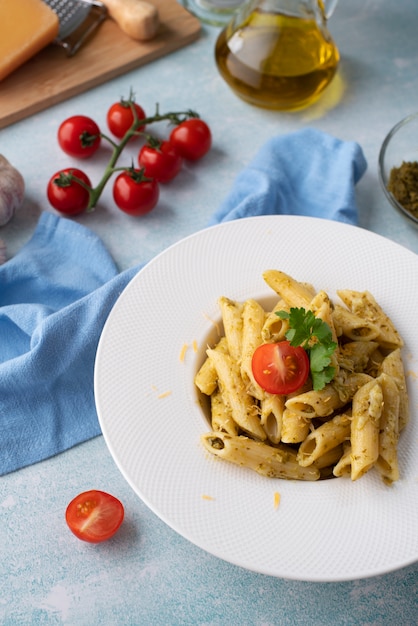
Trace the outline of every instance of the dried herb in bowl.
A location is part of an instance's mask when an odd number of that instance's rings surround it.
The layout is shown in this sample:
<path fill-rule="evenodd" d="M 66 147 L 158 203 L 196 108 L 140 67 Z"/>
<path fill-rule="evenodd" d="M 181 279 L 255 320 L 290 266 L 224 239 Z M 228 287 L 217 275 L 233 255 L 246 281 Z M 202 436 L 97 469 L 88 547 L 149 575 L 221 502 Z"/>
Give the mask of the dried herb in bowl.
<path fill-rule="evenodd" d="M 393 195 L 400 205 L 401 205 L 415 217 L 418 218 L 418 161 L 412 162 L 403 162 L 400 167 L 394 167 L 391 169 L 387 188 Z"/>

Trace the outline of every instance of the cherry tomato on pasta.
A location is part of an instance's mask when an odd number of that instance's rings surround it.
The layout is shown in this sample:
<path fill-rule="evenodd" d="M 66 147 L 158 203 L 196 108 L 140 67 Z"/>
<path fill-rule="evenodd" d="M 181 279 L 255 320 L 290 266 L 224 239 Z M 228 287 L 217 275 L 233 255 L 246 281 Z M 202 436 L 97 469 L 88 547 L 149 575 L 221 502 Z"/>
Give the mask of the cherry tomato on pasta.
<path fill-rule="evenodd" d="M 295 347 L 291 346 L 290 341 L 283 341 L 276 343 L 269 343 L 258 346 L 253 355 L 252 360 L 252 372 L 257 383 L 266 391 L 271 394 L 284 395 L 294 392 L 304 385 L 308 377 L 310 368 L 309 358 L 305 350 L 301 346 Z"/>

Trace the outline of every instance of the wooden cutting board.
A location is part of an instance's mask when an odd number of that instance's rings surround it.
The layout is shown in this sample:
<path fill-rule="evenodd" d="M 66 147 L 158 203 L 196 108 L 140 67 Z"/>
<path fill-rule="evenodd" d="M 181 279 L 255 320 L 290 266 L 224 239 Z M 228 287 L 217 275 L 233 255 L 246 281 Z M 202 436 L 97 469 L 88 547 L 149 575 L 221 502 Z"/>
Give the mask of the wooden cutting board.
<path fill-rule="evenodd" d="M 161 26 L 156 38 L 146 42 L 139 42 L 129 39 L 111 19 L 105 20 L 94 34 L 77 52 L 73 57 L 67 57 L 63 48 L 52 44 L 43 50 L 0 83 L 0 129 L 4 127 L 96 86 L 169 53 L 194 41 L 200 34 L 200 22 L 175 0 L 150 0 L 159 10 Z"/>

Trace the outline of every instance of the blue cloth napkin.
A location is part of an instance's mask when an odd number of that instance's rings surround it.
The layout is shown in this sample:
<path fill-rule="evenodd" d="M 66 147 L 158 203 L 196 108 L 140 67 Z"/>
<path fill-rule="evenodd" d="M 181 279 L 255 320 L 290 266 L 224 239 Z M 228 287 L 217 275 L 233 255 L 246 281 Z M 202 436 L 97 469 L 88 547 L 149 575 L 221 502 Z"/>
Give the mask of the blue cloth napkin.
<path fill-rule="evenodd" d="M 125 286 L 138 270 L 136 267 L 119 274 L 111 257 L 97 236 L 86 228 L 72 221 L 47 213 L 42 213 L 34 234 L 30 240 L 15 257 L 0 267 L 0 474 L 4 474 L 54 455 L 99 434 L 100 429 L 95 409 L 93 383 L 95 353 L 103 325 L 115 301 Z"/>
<path fill-rule="evenodd" d="M 366 170 L 367 164 L 361 148 L 356 142 L 342 141 L 318 130 L 306 128 L 296 132 L 274 137 L 264 144 L 249 165 L 237 177 L 230 193 L 210 220 L 209 225 L 249 216 L 283 214 L 319 217 L 355 224 L 359 223 L 355 196 L 355 186 Z"/>
<path fill-rule="evenodd" d="M 45 212 L 41 216 L 33 236 L 15 257 L 0 266 L 0 476 L 47 458 L 100 434 L 100 429 L 95 408 L 93 382 L 96 351 L 103 326 L 120 293 L 142 266 L 136 266 L 119 273 L 112 259 L 100 240 L 93 232 L 75 222 Z M 354 187 L 366 169 L 366 162 L 360 147 L 354 143 L 340 141 L 321 132 L 307 129 L 293 134 L 275 137 L 264 145 L 251 163 L 237 178 L 228 197 L 211 219 L 211 224 L 253 215 L 288 213 L 323 217 L 357 223 Z"/>

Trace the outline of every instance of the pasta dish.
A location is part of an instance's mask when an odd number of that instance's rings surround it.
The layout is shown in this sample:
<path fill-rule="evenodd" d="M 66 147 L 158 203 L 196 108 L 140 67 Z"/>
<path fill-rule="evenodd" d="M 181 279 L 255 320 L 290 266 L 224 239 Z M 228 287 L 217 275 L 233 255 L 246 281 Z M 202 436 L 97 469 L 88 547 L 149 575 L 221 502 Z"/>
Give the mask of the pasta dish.
<path fill-rule="evenodd" d="M 218 300 L 224 331 L 215 345 L 207 348 L 205 360 L 195 376 L 195 385 L 210 401 L 211 430 L 201 436 L 203 446 L 210 453 L 227 461 L 250 468 L 267 477 L 315 481 L 319 479 L 346 476 L 355 481 L 373 468 L 387 485 L 399 479 L 397 448 L 399 435 L 410 419 L 405 374 L 401 354 L 403 341 L 391 320 L 370 293 L 343 289 L 337 291 L 339 301 L 332 301 L 327 294 L 278 270 L 266 270 L 262 276 L 278 300 L 272 310 L 267 310 L 253 298 L 240 302 L 221 296 Z M 290 323 L 302 312 L 318 333 L 296 349 L 292 340 L 298 332 Z M 280 392 L 271 392 L 277 378 L 286 379 Z M 319 354 L 322 365 L 318 369 L 320 382 L 314 381 Z M 265 353 L 261 362 L 258 356 L 261 351 Z M 312 358 L 314 347 L 317 354 Z"/>

